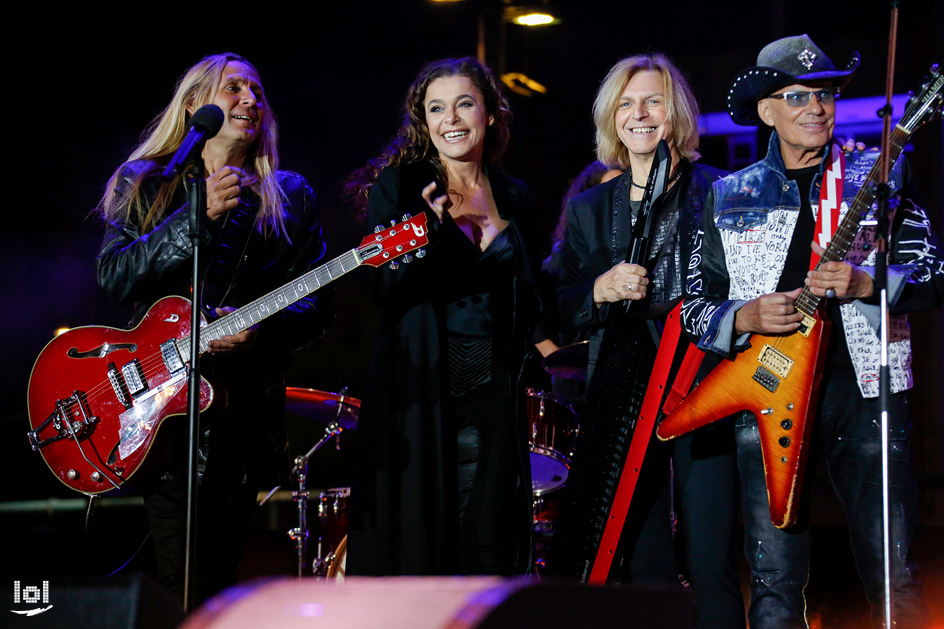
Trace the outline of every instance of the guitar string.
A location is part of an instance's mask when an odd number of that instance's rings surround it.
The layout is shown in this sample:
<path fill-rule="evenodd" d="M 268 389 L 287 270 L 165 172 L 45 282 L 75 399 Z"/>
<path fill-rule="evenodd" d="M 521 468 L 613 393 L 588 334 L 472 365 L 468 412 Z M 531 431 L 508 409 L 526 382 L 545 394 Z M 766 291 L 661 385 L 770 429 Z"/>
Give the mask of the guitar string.
<path fill-rule="evenodd" d="M 250 310 L 265 305 L 266 315 L 263 319 L 319 289 L 326 283 L 317 277 L 319 271 L 325 270 L 330 281 L 346 272 L 342 259 L 347 253 L 312 271 L 311 279 L 316 279 L 320 284 L 312 290 L 305 278 L 307 273 L 293 281 L 290 285 L 285 286 L 248 304 Z M 138 360 L 146 380 L 150 380 L 164 369 L 162 352 L 155 352 L 150 355 Z M 224 326 L 230 334 L 235 333 L 229 325 L 235 319 L 225 317 L 205 325 L 202 331 L 207 342 L 218 339 L 227 334 L 222 334 Z M 96 400 L 113 388 L 111 381 L 106 379 L 95 385 L 86 392 L 86 400 Z M 284 293 L 290 288 L 295 292 L 296 300 L 279 306 L 277 293 L 285 299 Z M 295 288 L 300 280 L 305 287 L 304 295 L 298 296 L 299 291 Z M 190 335 L 188 334 L 177 341 L 189 339 Z M 254 320 L 250 315 L 249 320 Z"/>
<path fill-rule="evenodd" d="M 343 261 L 345 254 L 312 271 L 311 279 L 316 279 L 319 284 L 316 288 L 311 289 L 305 277 L 307 273 L 293 281 L 290 286 L 285 286 L 248 304 L 257 308 L 264 305 L 266 309 L 266 318 L 272 314 L 281 310 L 322 287 L 325 283 L 317 277 L 319 271 L 324 270 L 327 274 L 329 281 L 345 273 Z M 150 380 L 164 368 L 163 354 L 158 351 L 138 360 L 141 370 L 146 380 Z M 226 334 L 219 334 L 227 326 L 228 332 L 233 333 L 229 325 L 234 319 L 222 318 L 206 325 L 202 330 L 206 335 L 207 343 L 212 340 L 216 340 Z M 94 385 L 85 393 L 86 400 L 95 401 L 114 388 L 110 380 L 106 379 Z M 298 299 L 280 306 L 276 294 L 279 293 L 285 299 L 284 292 L 290 287 L 295 293 Z M 300 280 L 305 286 L 306 291 L 300 298 L 295 287 Z M 66 408 L 71 410 L 76 402 L 68 403 Z M 176 340 L 190 339 L 188 334 Z M 328 267 L 334 267 L 335 273 Z M 274 297 L 277 303 L 272 303 Z"/>
<path fill-rule="evenodd" d="M 854 240 L 861 221 L 874 202 L 873 184 L 880 174 L 881 162 L 879 157 L 872 165 L 864 183 L 855 195 L 845 216 L 832 237 L 825 253 L 818 262 L 814 270 L 818 269 L 825 262 L 842 260 Z M 820 305 L 822 298 L 814 294 L 808 287 L 804 287 L 795 303 L 797 309 L 809 316 L 813 315 Z M 910 134 L 895 128 L 890 139 L 890 153 L 895 155 L 896 161 L 900 154 L 902 147 Z M 786 344 L 789 337 L 779 336 L 767 344 L 778 350 Z M 836 255 L 839 249 L 843 250 L 842 256 Z"/>

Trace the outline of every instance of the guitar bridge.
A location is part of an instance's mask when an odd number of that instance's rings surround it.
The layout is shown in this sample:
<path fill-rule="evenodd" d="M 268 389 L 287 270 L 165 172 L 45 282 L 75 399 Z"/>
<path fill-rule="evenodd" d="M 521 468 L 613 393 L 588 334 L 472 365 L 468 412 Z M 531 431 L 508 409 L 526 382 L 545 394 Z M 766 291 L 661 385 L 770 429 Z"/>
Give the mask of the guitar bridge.
<path fill-rule="evenodd" d="M 753 378 L 753 379 L 759 383 L 772 393 L 775 393 L 780 383 L 780 379 L 774 374 L 762 366 L 758 366 Z"/>
<path fill-rule="evenodd" d="M 72 437 L 82 438 L 86 432 L 99 418 L 91 414 L 88 409 L 82 392 L 74 391 L 72 396 L 64 399 L 57 400 L 55 410 L 38 426 L 27 434 L 32 450 L 37 451 L 54 442 Z M 43 440 L 40 435 L 51 423 L 56 434 Z"/>

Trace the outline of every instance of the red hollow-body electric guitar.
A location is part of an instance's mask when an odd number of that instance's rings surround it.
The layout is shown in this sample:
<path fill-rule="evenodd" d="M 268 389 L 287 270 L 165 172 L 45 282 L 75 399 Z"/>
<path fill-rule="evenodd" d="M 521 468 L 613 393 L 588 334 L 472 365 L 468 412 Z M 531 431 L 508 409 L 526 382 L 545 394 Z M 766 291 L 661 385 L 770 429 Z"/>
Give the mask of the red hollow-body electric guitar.
<path fill-rule="evenodd" d="M 28 407 L 31 429 L 28 434 L 32 448 L 40 453 L 54 475 L 69 488 L 89 495 L 118 491 L 144 465 L 165 418 L 187 413 L 188 366 L 190 362 L 190 300 L 172 295 L 154 304 L 137 327 L 129 331 L 100 326 L 76 327 L 50 341 L 36 360 L 29 382 Z M 401 256 L 410 261 L 410 251 L 422 258 L 428 240 L 426 228 L 427 216 L 423 214 L 377 231 L 363 239 L 359 246 L 239 309 L 201 327 L 200 353 L 206 352 L 210 341 L 246 330 L 361 265 L 379 266 Z M 214 397 L 212 386 L 203 378 L 200 389 L 200 411 L 207 410 Z"/>

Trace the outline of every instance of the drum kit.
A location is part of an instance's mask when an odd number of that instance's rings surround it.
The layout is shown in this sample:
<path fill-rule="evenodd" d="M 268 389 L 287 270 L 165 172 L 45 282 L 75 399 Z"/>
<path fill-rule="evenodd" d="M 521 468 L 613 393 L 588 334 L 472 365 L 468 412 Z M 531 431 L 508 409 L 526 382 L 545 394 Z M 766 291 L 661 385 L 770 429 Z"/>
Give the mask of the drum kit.
<path fill-rule="evenodd" d="M 355 430 L 361 401 L 346 395 L 344 388 L 340 393 L 331 393 L 308 388 L 286 387 L 286 410 L 325 425 L 324 432 L 320 440 L 305 453 L 295 458 L 293 464 L 293 477 L 296 487 L 292 492 L 292 497 L 297 506 L 297 525 L 286 533 L 295 542 L 297 554 L 297 573 L 299 577 L 307 574 L 307 562 L 309 533 L 308 518 L 310 492 L 307 488 L 309 459 L 332 439 L 338 439 L 344 430 Z M 347 535 L 347 507 L 350 491 L 348 487 L 323 490 L 316 499 L 317 515 L 315 557 L 312 564 L 312 575 L 322 578 L 343 579 L 345 563 Z"/>
<path fill-rule="evenodd" d="M 287 533 L 296 545 L 298 577 L 308 574 L 324 579 L 344 579 L 346 561 L 349 487 L 339 487 L 323 490 L 312 501 L 308 486 L 308 467 L 310 458 L 332 439 L 337 440 L 342 432 L 356 430 L 361 401 L 346 395 L 346 389 L 336 393 L 289 386 L 286 390 L 286 410 L 324 425 L 324 431 L 319 441 L 306 452 L 294 459 L 292 497 L 297 507 L 297 523 Z M 533 525 L 536 543 L 536 568 L 540 571 L 546 564 L 546 549 L 554 534 L 559 504 L 557 497 L 566 484 L 571 459 L 579 430 L 578 416 L 571 403 L 549 392 L 535 388 L 526 388 L 526 413 L 530 428 L 529 443 L 534 513 Z M 547 356 L 542 363 L 544 370 L 552 376 L 574 381 L 586 380 L 588 341 L 561 348 Z M 315 507 L 316 522 L 312 523 L 315 555 L 309 572 L 307 557 L 309 546 L 309 505 Z"/>

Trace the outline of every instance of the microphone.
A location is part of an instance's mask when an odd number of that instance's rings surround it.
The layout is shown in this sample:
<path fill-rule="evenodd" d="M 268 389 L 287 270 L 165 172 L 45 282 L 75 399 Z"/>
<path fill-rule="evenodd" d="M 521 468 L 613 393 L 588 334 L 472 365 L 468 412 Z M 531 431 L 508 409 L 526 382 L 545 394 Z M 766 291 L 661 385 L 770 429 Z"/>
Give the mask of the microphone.
<path fill-rule="evenodd" d="M 197 151 L 202 150 L 204 143 L 218 133 L 224 122 L 224 114 L 217 105 L 209 104 L 200 108 L 193 114 L 191 127 L 180 146 L 175 153 L 172 159 L 162 173 L 162 181 L 170 181 L 179 175 Z"/>

